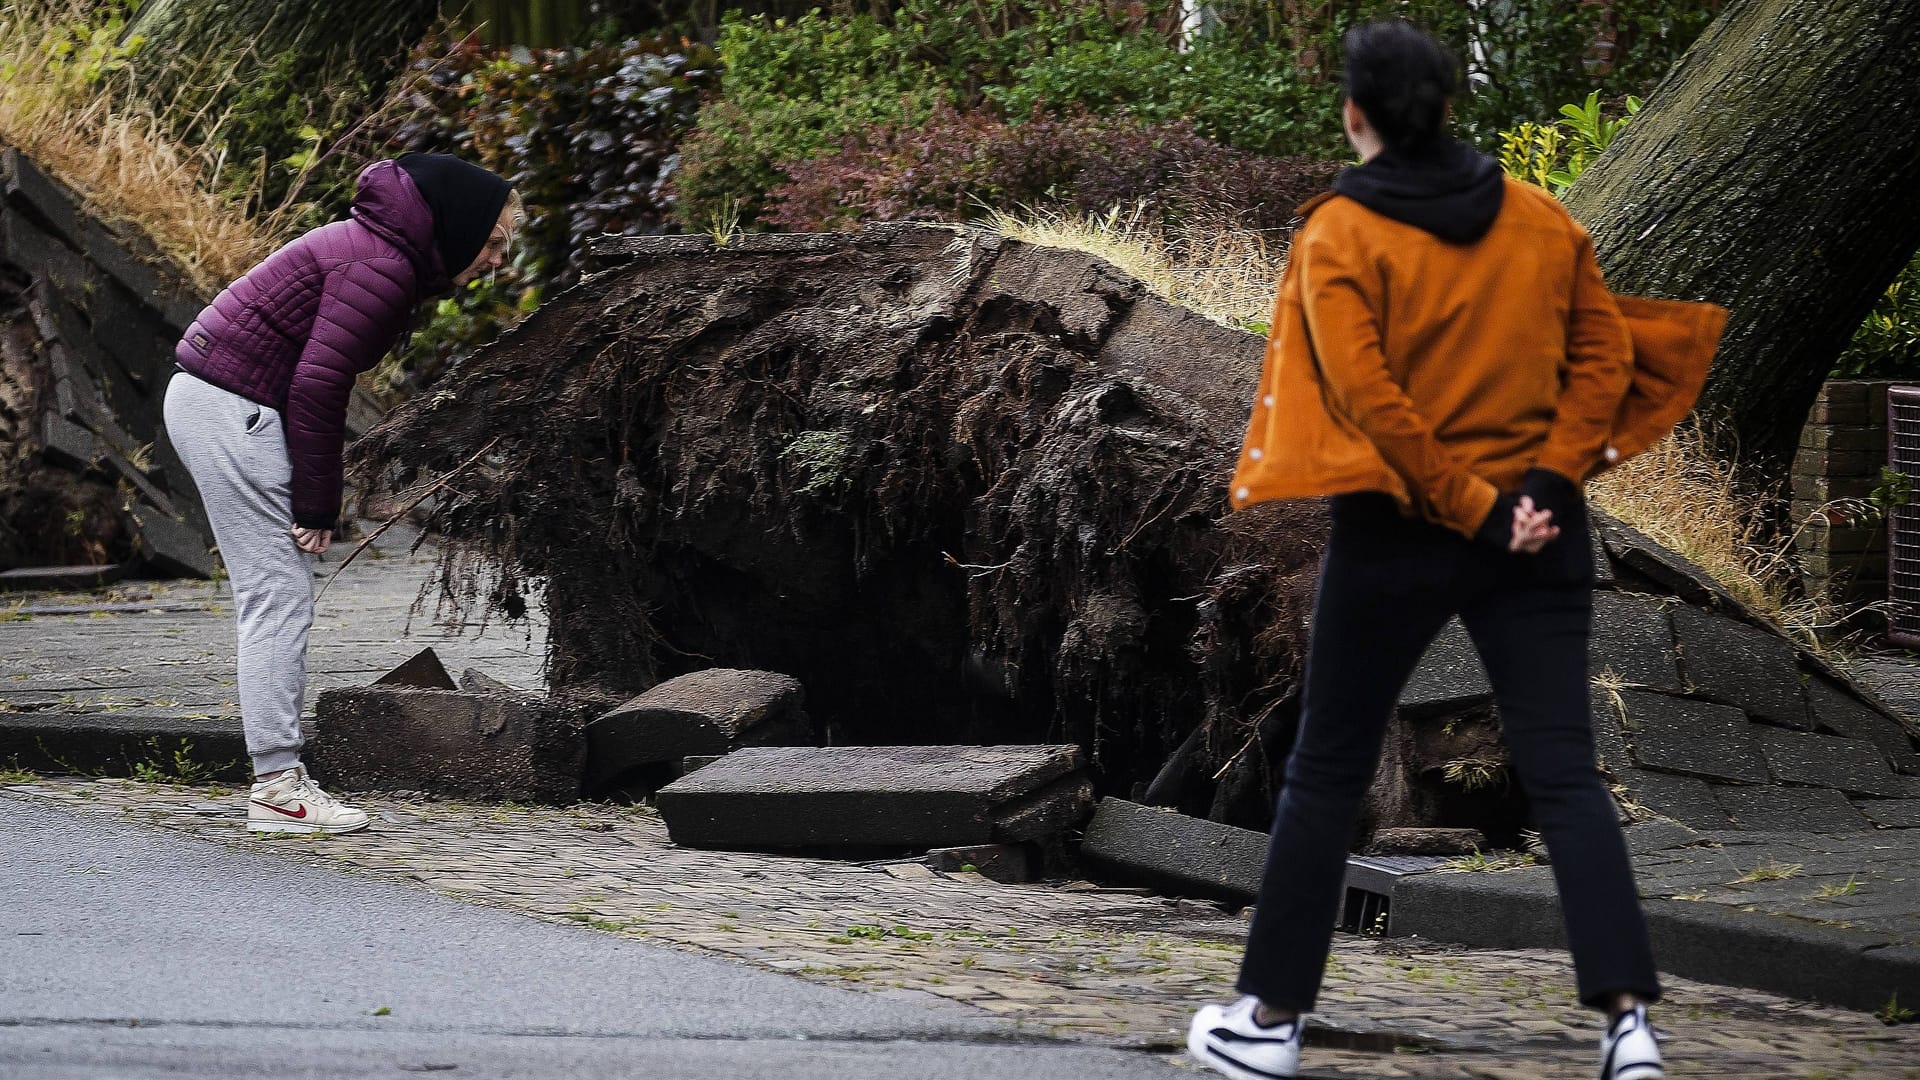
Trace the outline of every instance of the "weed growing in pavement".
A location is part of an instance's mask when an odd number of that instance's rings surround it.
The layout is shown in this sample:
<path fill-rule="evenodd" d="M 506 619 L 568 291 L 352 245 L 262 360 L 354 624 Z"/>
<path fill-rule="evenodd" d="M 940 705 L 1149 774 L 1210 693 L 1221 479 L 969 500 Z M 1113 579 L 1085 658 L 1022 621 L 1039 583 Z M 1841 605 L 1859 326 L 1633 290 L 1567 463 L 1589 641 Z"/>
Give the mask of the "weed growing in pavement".
<path fill-rule="evenodd" d="M 1769 860 L 1737 878 L 1734 883 L 1741 884 L 1785 880 L 1800 876 L 1804 869 L 1803 864 L 1785 863 Z"/>
<path fill-rule="evenodd" d="M 1822 886 L 1813 894 L 1813 899 L 1831 899 L 1844 896 L 1851 896 L 1859 892 L 1861 886 L 1856 878 L 1851 877 L 1843 884 L 1830 884 Z"/>
<path fill-rule="evenodd" d="M 33 772 L 19 767 L 17 758 L 10 760 L 8 765 L 0 768 L 0 785 L 32 783 L 40 778 Z"/>
<path fill-rule="evenodd" d="M 1920 1017 L 1914 1010 L 1900 1005 L 1898 999 L 1898 992 L 1894 991 L 1887 1004 L 1873 1013 L 1876 1019 L 1889 1026 L 1910 1023 Z"/>
<path fill-rule="evenodd" d="M 149 784 L 179 784 L 198 786 L 208 783 L 220 770 L 195 760 L 192 756 L 192 741 L 182 738 L 170 750 L 163 746 L 160 737 L 146 739 L 147 759 L 132 763 L 132 778 Z"/>

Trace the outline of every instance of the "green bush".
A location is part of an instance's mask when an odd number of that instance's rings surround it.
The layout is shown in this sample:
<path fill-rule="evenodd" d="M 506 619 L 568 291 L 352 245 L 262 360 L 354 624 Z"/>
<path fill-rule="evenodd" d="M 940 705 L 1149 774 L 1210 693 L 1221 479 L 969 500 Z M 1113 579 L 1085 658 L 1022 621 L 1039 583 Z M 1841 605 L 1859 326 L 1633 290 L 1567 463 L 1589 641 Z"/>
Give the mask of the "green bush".
<path fill-rule="evenodd" d="M 843 136 L 868 125 L 923 122 L 936 104 L 950 99 L 936 68 L 918 58 L 919 34 L 911 25 L 895 28 L 864 15 L 846 19 L 832 19 L 816 11 L 793 21 L 727 15 L 717 45 L 726 69 L 724 98 L 700 114 L 697 132 L 684 145 L 674 186 L 680 223 L 697 230 L 737 217 L 746 224 L 758 220 L 768 192 L 787 178 L 778 163 L 806 159 L 837 144 Z"/>
<path fill-rule="evenodd" d="M 1451 44 L 1467 64 L 1470 77 L 1454 111 L 1461 134 L 1491 149 L 1501 129 L 1593 92 L 1606 101 L 1648 90 L 1711 17 L 1721 0 L 1617 0 L 1605 6 L 1526 0 L 1471 6 L 1452 0 L 1353 0 L 1287 13 L 1269 2 L 1235 0 L 1214 4 L 1218 24 L 1182 49 L 1178 35 L 1179 7 L 1166 0 L 901 0 L 888 15 L 829 16 L 817 10 L 793 21 L 730 15 L 718 43 L 726 69 L 723 98 L 703 112 L 676 182 L 681 224 L 702 229 L 732 217 L 749 226 L 760 223 L 770 191 L 793 178 L 792 164 L 836 152 L 852 133 L 923 123 L 938 104 L 970 111 L 985 106 L 1014 124 L 1040 113 L 1130 117 L 1148 125 L 1183 123 L 1216 144 L 1258 155 L 1346 155 L 1337 118 L 1339 36 L 1357 21 L 1390 14 L 1414 18 Z"/>

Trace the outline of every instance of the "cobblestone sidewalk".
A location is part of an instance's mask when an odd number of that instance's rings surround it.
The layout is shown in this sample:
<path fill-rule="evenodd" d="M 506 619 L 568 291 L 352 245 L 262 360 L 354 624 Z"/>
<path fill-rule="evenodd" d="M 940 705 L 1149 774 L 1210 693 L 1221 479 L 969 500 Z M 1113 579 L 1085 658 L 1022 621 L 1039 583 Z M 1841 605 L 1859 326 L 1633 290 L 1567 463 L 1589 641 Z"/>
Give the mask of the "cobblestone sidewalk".
<path fill-rule="evenodd" d="M 1034 1032 L 1173 1055 L 1195 1002 L 1229 996 L 1245 923 L 1207 904 L 1073 884 L 999 885 L 971 873 L 939 874 L 917 863 L 868 864 L 684 849 L 669 844 L 659 819 L 645 808 L 586 805 L 561 810 L 382 799 L 357 800 L 380 816 L 373 831 L 348 837 L 266 841 L 245 834 L 237 789 L 10 776 L 0 798 L 36 798 L 87 812 L 138 819 L 224 844 L 245 845 L 339 869 L 413 880 L 439 892 L 601 932 L 628 935 L 844 985 L 911 989 L 975 1005 Z M 1473 951 L 1345 935 L 1337 940 L 1312 1072 L 1339 1077 L 1488 1077 L 1515 1080 L 1592 1075 L 1595 1021 L 1571 1001 L 1569 968 L 1561 953 Z M 1655 1022 L 1672 1036 L 1667 1049 L 1674 1077 L 1884 1077 L 1920 1080 L 1920 1027 L 1885 1027 L 1873 1018 L 1748 991 L 1675 980 Z"/>

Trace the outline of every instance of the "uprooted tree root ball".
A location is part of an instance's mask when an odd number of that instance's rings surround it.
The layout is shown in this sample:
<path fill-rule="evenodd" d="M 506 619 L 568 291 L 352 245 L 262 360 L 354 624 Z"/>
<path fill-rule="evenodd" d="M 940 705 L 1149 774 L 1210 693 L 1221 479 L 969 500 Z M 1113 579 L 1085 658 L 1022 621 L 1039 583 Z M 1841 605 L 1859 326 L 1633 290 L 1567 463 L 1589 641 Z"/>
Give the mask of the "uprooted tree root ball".
<path fill-rule="evenodd" d="M 356 446 L 355 469 L 377 492 L 417 491 L 498 442 L 451 480 L 433 504 L 432 525 L 447 537 L 439 586 L 456 620 L 523 613 L 527 589 L 542 588 L 550 622 L 549 678 L 557 691 L 614 698 L 705 666 L 754 667 L 790 673 L 806 686 L 810 710 L 836 743 L 1077 742 L 1087 747 L 1105 789 L 1260 828 L 1269 816 L 1275 769 L 1292 739 L 1310 599 L 1326 522 L 1317 505 L 1268 506 L 1227 517 L 1224 488 L 1259 371 L 1261 340 L 1153 298 L 1134 280 L 1093 258 L 946 227 L 880 226 L 854 236 L 754 236 L 723 246 L 693 236 L 602 242 L 599 271 L 465 363 L 439 391 L 404 406 Z"/>

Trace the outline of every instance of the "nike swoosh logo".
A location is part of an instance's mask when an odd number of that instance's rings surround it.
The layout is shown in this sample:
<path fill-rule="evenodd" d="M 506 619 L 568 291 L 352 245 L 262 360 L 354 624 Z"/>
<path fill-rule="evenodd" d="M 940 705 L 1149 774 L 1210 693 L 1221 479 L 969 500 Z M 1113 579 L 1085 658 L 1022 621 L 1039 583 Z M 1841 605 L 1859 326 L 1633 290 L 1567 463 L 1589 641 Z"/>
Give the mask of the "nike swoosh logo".
<path fill-rule="evenodd" d="M 291 818 L 302 819 L 307 816 L 307 808 L 303 803 L 297 812 L 287 810 L 281 807 L 255 800 L 249 800 L 254 804 L 282 814 Z"/>

